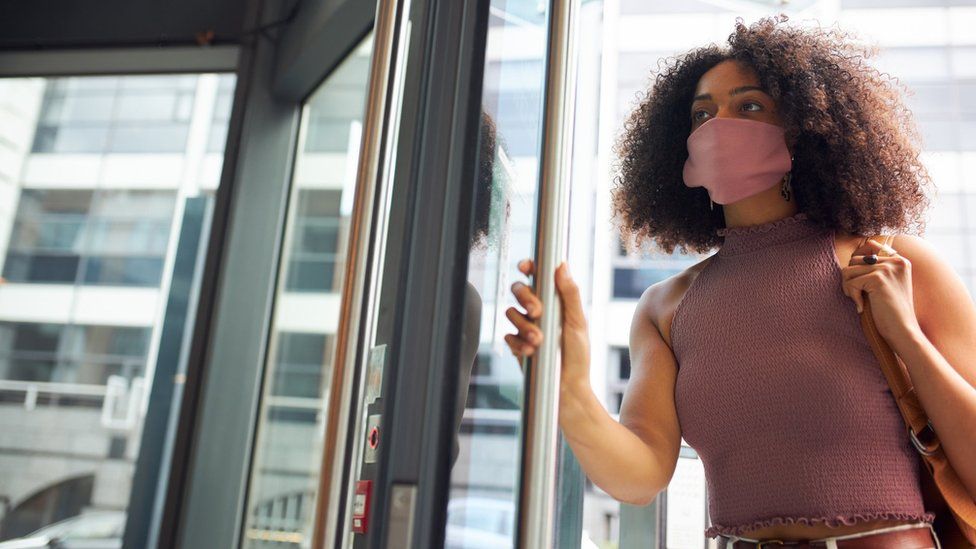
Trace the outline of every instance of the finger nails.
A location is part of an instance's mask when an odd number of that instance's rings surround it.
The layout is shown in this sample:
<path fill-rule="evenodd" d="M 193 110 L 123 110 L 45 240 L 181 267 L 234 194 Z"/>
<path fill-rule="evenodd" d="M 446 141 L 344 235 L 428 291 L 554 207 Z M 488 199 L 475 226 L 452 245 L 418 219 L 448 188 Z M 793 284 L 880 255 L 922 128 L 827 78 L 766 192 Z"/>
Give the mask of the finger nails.
<path fill-rule="evenodd" d="M 565 263 L 561 263 L 557 267 L 555 271 L 555 277 L 558 282 L 562 282 L 568 279 L 569 275 L 565 266 Z"/>

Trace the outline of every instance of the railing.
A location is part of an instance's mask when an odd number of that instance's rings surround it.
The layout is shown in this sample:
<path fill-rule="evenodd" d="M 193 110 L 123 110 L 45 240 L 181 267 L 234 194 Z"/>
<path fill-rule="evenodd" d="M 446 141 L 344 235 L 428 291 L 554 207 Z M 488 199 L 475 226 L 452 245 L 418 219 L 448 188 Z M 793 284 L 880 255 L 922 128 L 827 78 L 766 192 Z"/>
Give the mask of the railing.
<path fill-rule="evenodd" d="M 315 490 L 308 490 L 282 494 L 257 503 L 251 512 L 253 520 L 245 535 L 257 547 L 265 546 L 272 547 L 303 546 L 308 538 L 304 530 L 307 524 L 305 512 L 311 512 L 316 500 Z"/>
<path fill-rule="evenodd" d="M 91 407 L 101 407 L 101 425 L 107 428 L 117 430 L 133 430 L 142 416 L 143 400 L 146 395 L 144 379 L 140 377 L 134 378 L 130 383 L 124 376 L 109 376 L 105 385 L 13 380 L 0 380 L 0 394 L 22 394 L 21 401 L 25 411 L 33 411 L 45 400 L 57 405 L 73 401 L 88 401 Z"/>

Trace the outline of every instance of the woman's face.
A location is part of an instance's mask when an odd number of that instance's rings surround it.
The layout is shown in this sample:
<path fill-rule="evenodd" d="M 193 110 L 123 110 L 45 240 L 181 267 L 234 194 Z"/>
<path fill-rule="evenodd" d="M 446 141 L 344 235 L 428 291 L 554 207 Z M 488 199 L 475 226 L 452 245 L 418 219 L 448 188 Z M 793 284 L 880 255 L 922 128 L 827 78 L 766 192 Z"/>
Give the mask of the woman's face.
<path fill-rule="evenodd" d="M 782 127 L 784 123 L 778 111 L 776 103 L 761 87 L 758 77 L 752 68 L 735 60 L 726 60 L 714 66 L 701 77 L 697 85 L 690 111 L 692 132 L 710 118 L 739 118 L 759 121 L 777 125 Z"/>

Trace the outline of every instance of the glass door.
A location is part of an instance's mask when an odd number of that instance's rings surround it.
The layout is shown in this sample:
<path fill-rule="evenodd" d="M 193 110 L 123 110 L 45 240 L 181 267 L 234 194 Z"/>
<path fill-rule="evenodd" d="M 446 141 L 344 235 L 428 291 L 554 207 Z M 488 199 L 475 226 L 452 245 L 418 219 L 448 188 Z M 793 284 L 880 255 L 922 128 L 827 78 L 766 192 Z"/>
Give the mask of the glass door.
<path fill-rule="evenodd" d="M 582 475 L 556 431 L 554 388 L 558 383 L 558 348 L 546 348 L 529 364 L 520 364 L 509 352 L 503 338 L 511 329 L 504 310 L 515 304 L 509 287 L 522 277 L 516 266 L 521 258 L 535 257 L 540 272 L 551 274 L 566 252 L 567 167 L 572 121 L 572 8 L 577 2 L 540 2 L 536 0 L 467 0 L 461 1 L 387 0 L 378 3 L 370 92 L 365 114 L 358 184 L 372 186 L 369 233 L 359 249 L 365 256 L 362 278 L 346 276 L 345 297 L 359 284 L 361 310 L 345 310 L 339 321 L 337 344 L 349 350 L 336 354 L 348 367 L 345 378 L 334 377 L 329 399 L 333 406 L 348 402 L 346 423 L 336 415 L 328 432 L 340 433 L 323 476 L 331 488 L 318 491 L 330 498 L 318 515 L 324 545 L 342 547 L 579 547 Z M 538 292 L 554 294 L 541 277 Z M 557 307 L 547 314 L 558 327 Z"/>

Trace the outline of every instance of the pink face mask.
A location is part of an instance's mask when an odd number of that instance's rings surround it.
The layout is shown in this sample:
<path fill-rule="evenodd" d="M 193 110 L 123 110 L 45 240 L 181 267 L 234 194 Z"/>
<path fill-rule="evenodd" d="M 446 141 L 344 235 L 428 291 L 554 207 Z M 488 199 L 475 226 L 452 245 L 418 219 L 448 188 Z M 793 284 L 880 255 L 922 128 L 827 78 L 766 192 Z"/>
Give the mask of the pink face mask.
<path fill-rule="evenodd" d="M 711 200 L 720 204 L 733 203 L 775 186 L 792 167 L 791 156 L 786 145 L 784 128 L 773 124 L 744 119 L 724 118 L 712 118 L 693 131 L 687 141 L 689 156 L 683 168 L 684 183 L 689 187 L 704 187 L 708 190 Z"/>

